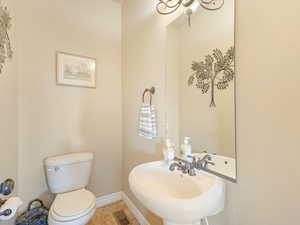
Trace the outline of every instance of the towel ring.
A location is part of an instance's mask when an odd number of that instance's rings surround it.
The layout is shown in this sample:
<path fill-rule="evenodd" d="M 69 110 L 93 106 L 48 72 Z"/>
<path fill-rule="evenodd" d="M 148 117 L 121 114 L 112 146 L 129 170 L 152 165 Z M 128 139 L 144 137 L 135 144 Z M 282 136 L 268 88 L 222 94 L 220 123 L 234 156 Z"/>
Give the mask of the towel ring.
<path fill-rule="evenodd" d="M 145 103 L 145 97 L 146 93 L 149 93 L 150 97 L 150 105 L 152 105 L 152 95 L 156 94 L 155 93 L 155 87 L 151 87 L 150 89 L 145 89 L 143 93 L 142 100 L 143 103 Z"/>

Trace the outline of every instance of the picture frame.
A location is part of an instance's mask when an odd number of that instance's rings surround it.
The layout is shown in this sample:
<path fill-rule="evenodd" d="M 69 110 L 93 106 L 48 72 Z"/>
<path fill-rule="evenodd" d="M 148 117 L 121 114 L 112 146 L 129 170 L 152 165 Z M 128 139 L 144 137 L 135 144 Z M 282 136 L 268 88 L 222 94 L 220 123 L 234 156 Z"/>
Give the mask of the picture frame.
<path fill-rule="evenodd" d="M 92 88 L 96 88 L 96 72 L 97 62 L 95 58 L 84 56 L 68 53 L 58 51 L 56 54 L 56 77 L 57 85 L 70 86 L 79 87 Z"/>

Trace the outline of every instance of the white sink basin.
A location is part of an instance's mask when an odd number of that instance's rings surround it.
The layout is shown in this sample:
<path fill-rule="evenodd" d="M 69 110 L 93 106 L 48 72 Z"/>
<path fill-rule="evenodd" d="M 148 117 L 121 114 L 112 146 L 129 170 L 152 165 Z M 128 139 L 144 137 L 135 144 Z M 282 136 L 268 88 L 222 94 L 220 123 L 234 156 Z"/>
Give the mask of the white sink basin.
<path fill-rule="evenodd" d="M 182 175 L 180 171 L 171 172 L 168 167 L 164 162 L 158 161 L 149 163 L 142 164 L 134 168 L 129 175 L 129 182 L 131 190 L 144 206 L 157 215 L 163 218 L 165 225 L 184 224 L 200 224 L 200 219 L 209 216 L 215 215 L 224 210 L 225 190 L 225 184 L 220 178 L 202 171 L 197 172 L 197 176 Z"/>

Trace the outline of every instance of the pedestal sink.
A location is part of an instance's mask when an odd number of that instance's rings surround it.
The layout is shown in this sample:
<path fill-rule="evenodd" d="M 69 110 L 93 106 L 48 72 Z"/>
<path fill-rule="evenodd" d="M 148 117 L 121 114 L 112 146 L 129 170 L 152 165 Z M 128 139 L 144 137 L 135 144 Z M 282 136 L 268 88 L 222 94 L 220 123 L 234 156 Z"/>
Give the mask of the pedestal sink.
<path fill-rule="evenodd" d="M 203 171 L 197 171 L 197 175 L 195 176 L 182 175 L 180 171 L 171 172 L 165 162 L 157 161 L 138 165 L 132 170 L 129 176 L 130 189 L 141 203 L 147 208 L 155 214 L 161 217 L 164 221 L 164 225 L 194 225 L 199 224 L 202 218 L 215 215 L 223 211 L 225 198 L 225 184 L 221 179 L 214 175 L 209 174 Z"/>

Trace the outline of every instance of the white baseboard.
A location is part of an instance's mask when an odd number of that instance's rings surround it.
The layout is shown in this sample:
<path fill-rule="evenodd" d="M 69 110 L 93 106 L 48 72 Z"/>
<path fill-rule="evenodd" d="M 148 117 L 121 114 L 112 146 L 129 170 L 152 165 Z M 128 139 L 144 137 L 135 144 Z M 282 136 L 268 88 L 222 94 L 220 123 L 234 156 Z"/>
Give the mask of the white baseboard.
<path fill-rule="evenodd" d="M 140 224 L 141 225 L 151 225 L 139 210 L 134 204 L 128 197 L 124 192 L 117 192 L 111 194 L 99 197 L 96 200 L 96 207 L 102 207 L 113 203 L 120 200 L 123 200 L 129 209 L 135 217 Z"/>
<path fill-rule="evenodd" d="M 129 209 L 133 214 L 140 224 L 141 225 L 150 225 L 150 224 L 144 216 L 134 204 L 123 191 L 122 194 L 122 198 L 125 203 Z"/>
<path fill-rule="evenodd" d="M 96 200 L 96 207 L 99 208 L 97 207 L 102 207 L 113 203 L 117 201 L 122 200 L 122 192 L 117 192 L 115 193 L 114 193 L 107 195 L 99 197 Z"/>

